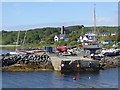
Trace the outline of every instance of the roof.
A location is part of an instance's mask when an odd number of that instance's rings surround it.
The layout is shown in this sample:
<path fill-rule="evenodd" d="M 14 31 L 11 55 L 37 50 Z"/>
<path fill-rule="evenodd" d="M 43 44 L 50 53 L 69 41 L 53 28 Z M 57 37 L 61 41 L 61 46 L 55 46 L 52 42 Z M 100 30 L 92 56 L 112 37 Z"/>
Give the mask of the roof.
<path fill-rule="evenodd" d="M 85 36 L 84 35 L 83 40 L 87 41 L 89 39 Z"/>

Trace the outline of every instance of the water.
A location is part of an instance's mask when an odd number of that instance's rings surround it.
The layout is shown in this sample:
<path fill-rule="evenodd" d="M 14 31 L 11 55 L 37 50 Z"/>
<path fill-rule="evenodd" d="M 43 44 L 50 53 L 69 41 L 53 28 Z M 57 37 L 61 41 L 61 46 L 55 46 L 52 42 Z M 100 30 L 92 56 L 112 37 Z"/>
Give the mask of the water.
<path fill-rule="evenodd" d="M 93 87 L 98 88 L 118 88 L 118 68 L 110 68 L 112 69 L 100 70 L 99 72 L 95 72 L 87 73 L 83 72 L 68 74 L 62 74 L 59 72 L 46 71 L 34 72 L 2 72 L 2 87 L 5 88 L 89 88 Z M 73 80 L 73 77 L 76 77 L 76 80 Z"/>
<path fill-rule="evenodd" d="M 89 88 L 93 87 L 98 88 L 118 88 L 118 69 L 116 68 L 112 68 L 114 69 L 101 70 L 100 72 L 94 73 L 80 73 L 70 74 L 62 74 L 59 72 L 51 72 L 47 71 L 35 72 L 3 72 L 2 75 L 2 87 L 5 88 Z M 73 77 L 76 77 L 76 80 L 73 80 Z"/>
<path fill-rule="evenodd" d="M 0 50 L 0 56 L 2 54 L 6 54 L 10 52 L 9 50 Z"/>

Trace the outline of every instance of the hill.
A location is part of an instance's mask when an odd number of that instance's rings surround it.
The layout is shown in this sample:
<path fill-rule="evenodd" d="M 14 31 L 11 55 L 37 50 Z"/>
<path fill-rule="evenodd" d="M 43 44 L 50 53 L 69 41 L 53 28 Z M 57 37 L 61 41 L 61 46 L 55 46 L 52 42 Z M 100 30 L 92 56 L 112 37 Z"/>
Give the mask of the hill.
<path fill-rule="evenodd" d="M 25 45 L 27 46 L 25 47 L 40 47 L 48 45 L 54 45 L 54 37 L 55 35 L 59 35 L 61 30 L 61 28 L 59 27 L 57 28 L 48 27 L 44 28 L 38 28 L 27 30 Z M 69 40 L 65 42 L 63 41 L 60 42 L 59 45 L 64 45 L 77 44 L 77 41 L 80 36 L 82 33 L 82 26 L 78 25 L 74 26 L 71 26 L 65 27 L 66 35 L 69 37 L 67 38 L 71 38 Z M 7 45 L 12 44 L 12 45 L 16 44 L 17 39 L 18 31 L 7 31 L 3 30 L 0 32 L 2 35 L 2 42 L 0 42 L 0 44 L 5 45 Z M 118 28 L 119 27 L 110 27 L 100 26 L 102 27 L 97 27 L 97 31 L 99 35 L 103 33 L 106 33 L 117 32 Z M 20 31 L 20 35 L 19 44 L 22 45 L 23 39 L 25 35 L 25 33 L 26 31 Z M 84 27 L 84 33 L 89 32 L 87 31 L 92 31 L 93 29 L 93 27 Z M 110 40 L 116 41 L 117 39 L 117 38 L 115 35 L 113 38 L 108 36 L 104 37 Z M 74 41 L 76 43 L 70 43 Z M 100 36 L 99 38 L 101 38 Z"/>

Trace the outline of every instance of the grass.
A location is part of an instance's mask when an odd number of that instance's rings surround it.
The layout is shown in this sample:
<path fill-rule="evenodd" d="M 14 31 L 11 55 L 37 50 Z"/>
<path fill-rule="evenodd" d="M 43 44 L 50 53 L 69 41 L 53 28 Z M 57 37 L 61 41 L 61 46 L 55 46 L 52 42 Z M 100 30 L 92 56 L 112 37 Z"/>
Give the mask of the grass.
<path fill-rule="evenodd" d="M 16 45 L 0 45 L 0 47 L 16 47 Z M 17 45 L 17 47 L 20 47 L 22 45 Z"/>
<path fill-rule="evenodd" d="M 14 51 L 16 49 L 16 45 L 0 45 L 0 49 L 7 50 L 9 50 Z M 20 45 L 17 45 L 18 48 L 20 48 Z"/>

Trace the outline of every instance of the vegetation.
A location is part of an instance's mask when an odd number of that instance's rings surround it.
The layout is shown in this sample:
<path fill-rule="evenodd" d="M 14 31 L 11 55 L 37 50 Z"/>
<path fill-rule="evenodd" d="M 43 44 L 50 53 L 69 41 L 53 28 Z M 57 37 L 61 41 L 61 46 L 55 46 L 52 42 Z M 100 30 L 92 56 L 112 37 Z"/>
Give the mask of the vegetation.
<path fill-rule="evenodd" d="M 118 30 L 117 41 L 120 42 L 120 27 L 119 25 Z"/>
<path fill-rule="evenodd" d="M 53 71 L 53 66 L 49 65 L 45 66 L 34 65 L 30 65 L 26 64 L 24 65 L 18 66 L 14 64 L 15 65 L 5 67 L 3 68 L 2 69 L 3 73 L 5 71 L 15 72 L 19 72 L 19 71 L 23 72 L 36 71 Z"/>
<path fill-rule="evenodd" d="M 51 46 L 55 45 L 54 42 L 54 36 L 56 35 L 60 35 L 60 28 L 53 28 L 47 27 L 45 28 L 39 28 L 27 30 L 26 39 L 25 43 L 25 47 L 40 47 L 47 46 L 51 45 Z M 76 45 L 78 44 L 77 41 L 80 36 L 81 34 L 82 36 L 82 26 L 76 25 L 78 26 L 71 26 L 65 27 L 65 31 L 67 36 L 68 36 L 69 40 L 67 41 L 61 40 L 55 44 L 58 45 Z M 119 41 L 120 43 L 120 29 L 119 31 L 118 28 L 119 27 L 105 27 L 101 26 L 103 27 L 97 27 L 98 36 L 99 40 L 104 41 L 102 40 L 106 40 Z M 2 30 L 0 33 L 1 34 L 2 32 L 2 40 L 0 40 L 0 44 L 5 45 L 15 45 L 17 40 L 18 31 L 8 31 Z M 118 31 L 118 35 L 116 36 L 110 36 L 110 35 L 102 37 L 99 35 L 102 33 L 104 33 L 117 32 L 117 29 Z M 20 31 L 19 45 L 22 45 L 23 39 L 25 35 L 25 33 L 26 31 Z M 84 30 L 84 34 L 85 33 L 89 31 L 92 31 L 93 29 L 93 27 L 84 27 L 83 32 Z"/>

